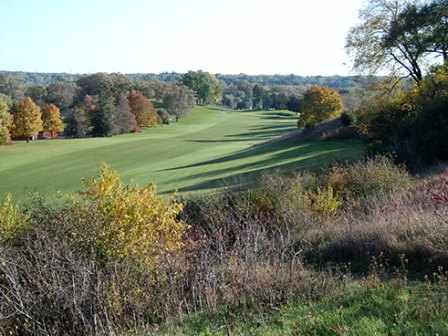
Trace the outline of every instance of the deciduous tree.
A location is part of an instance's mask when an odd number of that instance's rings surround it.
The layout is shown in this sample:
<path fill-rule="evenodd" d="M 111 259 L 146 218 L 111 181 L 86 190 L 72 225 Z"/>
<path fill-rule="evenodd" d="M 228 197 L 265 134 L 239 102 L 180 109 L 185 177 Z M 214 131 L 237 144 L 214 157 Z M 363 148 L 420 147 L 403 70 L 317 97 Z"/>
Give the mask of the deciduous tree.
<path fill-rule="evenodd" d="M 86 137 L 90 130 L 90 124 L 88 116 L 87 109 L 83 107 L 77 106 L 70 110 L 65 120 L 66 124 L 66 133 L 71 136 L 77 138 Z"/>
<path fill-rule="evenodd" d="M 222 98 L 222 91 L 218 81 L 215 76 L 207 72 L 200 71 L 190 71 L 181 77 L 181 82 L 190 88 L 196 93 L 198 100 L 198 105 L 205 105 L 215 103 Z"/>
<path fill-rule="evenodd" d="M 131 111 L 127 97 L 123 94 L 117 98 L 113 111 L 113 129 L 112 134 L 121 134 L 130 132 L 134 130 L 137 124 L 135 116 Z"/>
<path fill-rule="evenodd" d="M 316 123 L 339 116 L 343 110 L 343 102 L 341 97 L 338 92 L 333 89 L 327 87 L 311 86 L 305 93 L 302 102 L 299 124 L 303 126 L 305 123 L 309 122 Z"/>
<path fill-rule="evenodd" d="M 11 125 L 12 121 L 12 117 L 9 112 L 6 102 L 2 99 L 0 97 L 0 145 L 5 144 L 10 142 L 10 135 L 9 128 Z"/>
<path fill-rule="evenodd" d="M 46 92 L 45 88 L 39 85 L 37 86 L 32 86 L 27 88 L 25 92 L 25 95 L 31 98 L 35 103 L 41 107 L 43 106 L 46 99 L 47 92 Z"/>
<path fill-rule="evenodd" d="M 16 105 L 12 112 L 13 116 L 13 124 L 11 128 L 11 136 L 18 137 L 25 136 L 28 143 L 30 137 L 37 136 L 42 129 L 41 110 L 39 106 L 34 103 L 30 97 L 26 97 Z"/>
<path fill-rule="evenodd" d="M 181 116 L 185 115 L 195 104 L 195 96 L 193 91 L 188 87 L 179 83 L 171 84 L 169 89 L 165 95 L 163 101 L 164 106 L 168 113 L 175 116 L 177 123 Z"/>
<path fill-rule="evenodd" d="M 168 113 L 165 109 L 161 108 L 163 109 L 157 109 L 158 121 L 159 124 L 162 125 L 169 125 L 170 121 L 170 117 Z"/>
<path fill-rule="evenodd" d="M 72 105 L 75 93 L 76 85 L 72 83 L 57 81 L 59 82 L 54 82 L 48 85 L 46 89 L 46 97 L 45 101 L 48 103 L 54 104 L 60 108 L 63 113 L 67 109 Z"/>
<path fill-rule="evenodd" d="M 25 98 L 24 97 L 24 90 L 23 86 L 17 79 L 17 78 L 11 76 L 11 75 L 3 73 L 0 73 L 0 93 L 2 93 L 12 98 L 17 100 Z"/>
<path fill-rule="evenodd" d="M 406 0 L 369 0 L 367 6 L 359 12 L 362 22 L 351 29 L 347 37 L 346 50 L 353 58 L 355 70 L 361 73 L 374 73 L 382 69 L 388 70 L 401 77 L 410 77 L 418 84 L 423 78 L 424 64 L 432 61 L 434 53 L 441 53 L 446 61 L 448 32 L 447 25 L 447 1 L 434 0 L 429 3 L 424 1 L 416 0 L 411 2 Z"/>
<path fill-rule="evenodd" d="M 42 121 L 43 125 L 42 130 L 45 132 L 51 132 L 53 138 L 55 132 L 64 132 L 64 125 L 61 119 L 60 114 L 60 110 L 56 105 L 52 104 L 46 104 L 42 110 Z"/>
<path fill-rule="evenodd" d="M 151 101 L 140 93 L 133 93 L 129 95 L 129 104 L 132 112 L 135 116 L 138 125 L 143 126 L 149 126 L 153 127 L 157 125 L 157 113 Z"/>
<path fill-rule="evenodd" d="M 81 103 L 86 95 L 92 96 L 105 97 L 110 97 L 113 92 L 113 83 L 111 79 L 107 74 L 101 73 L 95 73 L 97 74 L 88 75 L 81 77 L 76 83 L 78 87 L 77 92 L 74 99 L 75 105 Z"/>

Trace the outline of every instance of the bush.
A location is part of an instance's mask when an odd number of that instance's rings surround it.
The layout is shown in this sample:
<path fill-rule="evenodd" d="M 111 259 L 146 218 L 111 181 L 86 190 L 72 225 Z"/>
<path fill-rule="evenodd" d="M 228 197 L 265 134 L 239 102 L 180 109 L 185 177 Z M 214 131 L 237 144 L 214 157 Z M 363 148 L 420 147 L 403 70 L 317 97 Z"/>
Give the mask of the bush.
<path fill-rule="evenodd" d="M 346 199 L 351 199 L 368 198 L 380 194 L 385 195 L 397 191 L 407 190 L 411 184 L 411 179 L 408 173 L 404 167 L 396 165 L 390 156 L 379 155 L 356 163 L 350 164 L 345 167 L 340 165 L 335 165 L 328 170 L 323 179 Z"/>
<path fill-rule="evenodd" d="M 157 120 L 158 124 L 163 125 L 169 125 L 170 123 L 170 116 L 168 112 L 165 109 L 161 108 L 162 109 L 157 109 Z"/>
<path fill-rule="evenodd" d="M 29 215 L 24 212 L 20 207 L 12 203 L 12 197 L 9 193 L 5 198 L 0 204 L 0 243 L 19 244 L 26 234 L 32 227 Z"/>
<path fill-rule="evenodd" d="M 85 198 L 82 202 L 72 198 L 72 203 L 79 215 L 85 222 L 86 227 L 81 227 L 81 233 L 89 245 L 95 247 L 97 255 L 107 258 L 127 258 L 146 265 L 152 265 L 155 269 L 168 258 L 177 256 L 189 246 L 185 238 L 189 226 L 176 219 L 183 206 L 179 203 L 175 202 L 173 198 L 166 201 L 156 194 L 156 186 L 152 184 L 143 188 L 133 184 L 124 187 L 117 172 L 111 170 L 108 165 L 103 164 L 99 177 L 90 182 L 84 181 L 87 190 L 79 193 Z"/>

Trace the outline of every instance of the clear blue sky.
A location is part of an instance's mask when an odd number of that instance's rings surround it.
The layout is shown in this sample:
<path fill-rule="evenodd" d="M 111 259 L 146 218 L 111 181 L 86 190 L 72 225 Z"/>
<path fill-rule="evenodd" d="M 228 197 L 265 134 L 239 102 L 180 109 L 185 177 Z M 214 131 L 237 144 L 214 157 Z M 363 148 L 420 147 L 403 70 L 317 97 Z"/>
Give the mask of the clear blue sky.
<path fill-rule="evenodd" d="M 183 72 L 200 69 L 214 73 L 236 74 L 241 73 L 252 74 L 347 75 L 350 69 L 349 61 L 344 51 L 345 37 L 348 30 L 356 21 L 362 0 L 152 0 L 0 0 L 0 70 L 81 73 L 108 72 L 135 73 Z"/>

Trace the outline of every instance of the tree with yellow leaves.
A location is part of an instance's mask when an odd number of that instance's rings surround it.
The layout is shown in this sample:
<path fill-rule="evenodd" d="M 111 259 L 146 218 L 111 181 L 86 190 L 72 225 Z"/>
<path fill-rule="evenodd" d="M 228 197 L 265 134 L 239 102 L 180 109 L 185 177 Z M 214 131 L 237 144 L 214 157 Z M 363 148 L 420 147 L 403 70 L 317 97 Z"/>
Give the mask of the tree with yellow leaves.
<path fill-rule="evenodd" d="M 63 132 L 64 130 L 64 125 L 60 117 L 60 111 L 58 107 L 56 105 L 52 104 L 46 104 L 43 108 L 42 113 L 43 131 L 46 132 L 51 132 L 52 138 L 53 138 L 55 132 Z"/>
<path fill-rule="evenodd" d="M 338 117 L 342 112 L 344 108 L 342 98 L 338 92 L 328 87 L 312 86 L 305 92 L 303 97 L 300 112 L 299 126 L 302 126 L 308 123 L 318 123 L 330 119 Z"/>
<path fill-rule="evenodd" d="M 41 110 L 39 106 L 34 103 L 30 97 L 26 97 L 16 105 L 12 112 L 13 118 L 13 123 L 11 127 L 11 135 L 14 137 L 18 137 L 25 136 L 28 144 L 29 138 L 37 135 L 42 129 Z"/>

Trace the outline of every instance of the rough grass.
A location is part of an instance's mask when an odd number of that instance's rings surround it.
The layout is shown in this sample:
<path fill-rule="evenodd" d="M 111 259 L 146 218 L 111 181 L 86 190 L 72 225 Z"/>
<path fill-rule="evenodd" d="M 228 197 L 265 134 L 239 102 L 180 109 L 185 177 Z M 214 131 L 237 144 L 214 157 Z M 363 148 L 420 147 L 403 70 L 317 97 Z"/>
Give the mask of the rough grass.
<path fill-rule="evenodd" d="M 169 126 L 146 129 L 141 134 L 130 134 L 108 138 L 43 140 L 30 143 L 16 142 L 11 146 L 0 146 L 0 198 L 10 191 L 13 195 L 14 200 L 23 200 L 28 193 L 37 191 L 53 198 L 57 198 L 57 192 L 71 193 L 78 189 L 82 178 L 91 178 L 96 174 L 101 163 L 106 162 L 121 174 L 124 180 L 132 179 L 142 185 L 156 181 L 160 192 L 165 193 L 177 189 L 183 192 L 202 190 L 219 187 L 223 182 L 236 184 L 243 180 L 255 179 L 262 171 L 279 167 L 286 169 L 301 167 L 316 169 L 331 160 L 360 156 L 362 145 L 358 142 L 349 141 L 307 142 L 284 142 L 253 147 L 254 144 L 279 136 L 296 129 L 295 115 L 284 111 L 238 112 L 224 111 L 197 106 L 188 116 Z"/>
<path fill-rule="evenodd" d="M 369 279 L 365 279 L 314 302 L 305 300 L 286 304 L 277 311 L 269 315 L 260 314 L 256 312 L 224 313 L 212 316 L 205 314 L 200 314 L 182 321 L 165 325 L 149 334 L 156 335 L 361 335 L 446 335 L 448 331 L 448 288 L 446 284 L 434 285 L 423 285 L 415 283 L 400 287 L 396 280 L 379 284 L 373 283 Z"/>

